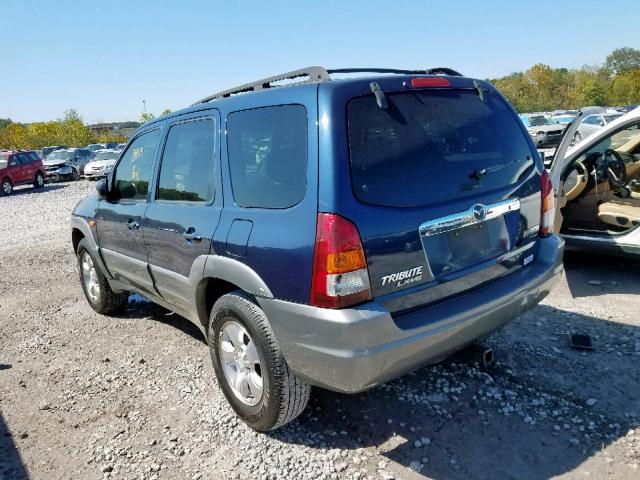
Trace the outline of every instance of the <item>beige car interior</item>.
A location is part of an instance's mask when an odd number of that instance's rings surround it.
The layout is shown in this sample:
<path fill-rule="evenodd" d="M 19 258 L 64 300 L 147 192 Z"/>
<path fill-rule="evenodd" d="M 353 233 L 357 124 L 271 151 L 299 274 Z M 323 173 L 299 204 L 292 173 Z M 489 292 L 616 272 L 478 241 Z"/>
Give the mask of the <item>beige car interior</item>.
<path fill-rule="evenodd" d="M 625 186 L 621 187 L 612 185 L 602 168 L 596 170 L 593 159 L 598 156 L 592 153 L 604 150 L 597 144 L 574 161 L 571 165 L 563 183 L 564 205 L 562 212 L 563 226 L 564 230 L 576 230 L 611 233 L 610 234 L 620 233 L 640 225 L 640 123 L 616 133 L 600 142 L 607 142 L 606 147 L 614 150 L 623 158 L 626 174 Z"/>

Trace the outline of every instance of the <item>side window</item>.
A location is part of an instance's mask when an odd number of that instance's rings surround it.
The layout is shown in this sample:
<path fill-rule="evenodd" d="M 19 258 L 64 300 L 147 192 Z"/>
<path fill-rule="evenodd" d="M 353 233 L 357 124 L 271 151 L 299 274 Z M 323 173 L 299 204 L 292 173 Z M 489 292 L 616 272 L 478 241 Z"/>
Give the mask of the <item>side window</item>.
<path fill-rule="evenodd" d="M 114 175 L 114 190 L 116 198 L 142 200 L 146 198 L 159 137 L 159 130 L 153 130 L 138 137 L 132 142 L 127 150 L 123 155 L 118 165 Z"/>
<path fill-rule="evenodd" d="M 30 161 L 37 162 L 40 160 L 38 156 L 35 152 L 29 152 L 28 154 L 31 159 L 32 160 Z"/>
<path fill-rule="evenodd" d="M 214 119 L 201 119 L 173 125 L 169 130 L 162 158 L 158 188 L 156 199 L 164 201 L 186 201 L 211 203 L 214 198 L 215 188 L 214 171 L 216 127 Z"/>
<path fill-rule="evenodd" d="M 24 154 L 18 154 L 19 159 L 21 164 L 26 165 L 32 162 L 28 155 Z"/>
<path fill-rule="evenodd" d="M 236 112 L 229 115 L 227 122 L 227 143 L 233 195 L 237 205 L 243 207 L 276 208 L 287 208 L 299 203 L 305 195 L 307 182 L 307 118 L 306 109 L 300 105 L 284 105 Z"/>
<path fill-rule="evenodd" d="M 14 155 L 10 157 L 8 165 L 11 166 L 17 166 L 20 164 L 19 159 L 17 155 Z"/>

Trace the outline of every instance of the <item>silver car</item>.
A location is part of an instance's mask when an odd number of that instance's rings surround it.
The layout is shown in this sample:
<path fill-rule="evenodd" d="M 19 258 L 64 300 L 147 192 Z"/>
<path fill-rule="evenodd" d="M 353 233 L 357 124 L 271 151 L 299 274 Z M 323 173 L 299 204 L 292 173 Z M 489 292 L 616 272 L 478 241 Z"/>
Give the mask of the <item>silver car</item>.
<path fill-rule="evenodd" d="M 85 178 L 94 179 L 105 177 L 110 173 L 118 158 L 120 153 L 119 151 L 108 149 L 95 151 L 95 156 L 93 160 L 85 165 L 84 170 L 84 174 Z"/>
<path fill-rule="evenodd" d="M 596 132 L 602 128 L 623 115 L 622 113 L 616 112 L 604 112 L 602 113 L 594 113 L 586 116 L 578 126 L 573 138 L 574 143 L 578 143 L 583 139 Z"/>

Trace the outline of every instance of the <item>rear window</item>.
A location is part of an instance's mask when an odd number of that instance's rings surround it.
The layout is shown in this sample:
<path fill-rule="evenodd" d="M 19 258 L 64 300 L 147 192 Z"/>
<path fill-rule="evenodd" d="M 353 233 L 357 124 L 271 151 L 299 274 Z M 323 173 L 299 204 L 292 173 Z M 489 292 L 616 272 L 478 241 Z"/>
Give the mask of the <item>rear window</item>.
<path fill-rule="evenodd" d="M 356 197 L 362 202 L 393 207 L 419 207 L 485 192 L 513 184 L 529 172 L 534 163 L 531 150 L 519 122 L 504 101 L 494 94 L 487 94 L 483 102 L 474 90 L 424 90 L 387 94 L 388 109 L 379 108 L 373 95 L 351 99 L 348 105 L 348 130 L 353 189 Z"/>
<path fill-rule="evenodd" d="M 236 112 L 229 115 L 227 123 L 227 143 L 233 195 L 237 205 L 243 207 L 274 208 L 287 208 L 299 203 L 305 195 L 306 189 L 307 154 L 307 120 L 306 109 L 300 105 L 283 105 Z"/>

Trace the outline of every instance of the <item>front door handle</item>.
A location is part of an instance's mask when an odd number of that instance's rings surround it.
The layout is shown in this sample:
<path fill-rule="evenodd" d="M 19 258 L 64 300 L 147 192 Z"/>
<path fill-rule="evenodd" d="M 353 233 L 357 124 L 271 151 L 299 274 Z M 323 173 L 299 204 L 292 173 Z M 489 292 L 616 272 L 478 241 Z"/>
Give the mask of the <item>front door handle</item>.
<path fill-rule="evenodd" d="M 127 228 L 131 231 L 137 231 L 140 227 L 139 223 L 132 219 L 129 219 L 127 223 Z"/>
<path fill-rule="evenodd" d="M 187 242 L 191 242 L 193 241 L 197 242 L 202 241 L 202 237 L 199 235 L 194 227 L 190 227 L 184 232 L 183 236 Z"/>

